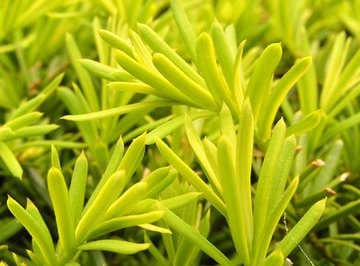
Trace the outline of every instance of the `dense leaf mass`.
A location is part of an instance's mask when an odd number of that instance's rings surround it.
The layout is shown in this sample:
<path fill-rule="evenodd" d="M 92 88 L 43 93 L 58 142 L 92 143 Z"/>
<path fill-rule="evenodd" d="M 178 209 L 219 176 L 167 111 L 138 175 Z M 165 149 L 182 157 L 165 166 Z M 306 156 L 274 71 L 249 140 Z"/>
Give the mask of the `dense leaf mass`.
<path fill-rule="evenodd" d="M 274 265 L 360 265 L 360 199 L 360 104 L 360 1 L 300 0 L 97 0 L 89 1 L 67 0 L 0 0 L 0 265 L 58 266 L 69 265 L 176 265 L 180 266 L 219 265 L 269 266 Z"/>

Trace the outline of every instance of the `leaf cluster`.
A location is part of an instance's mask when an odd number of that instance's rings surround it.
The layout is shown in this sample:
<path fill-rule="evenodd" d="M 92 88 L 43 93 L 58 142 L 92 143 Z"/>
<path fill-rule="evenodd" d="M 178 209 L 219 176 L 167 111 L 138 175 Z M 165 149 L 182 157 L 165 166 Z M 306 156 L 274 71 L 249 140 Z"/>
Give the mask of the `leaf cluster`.
<path fill-rule="evenodd" d="M 359 194 L 360 122 L 358 97 L 360 92 L 359 1 L 229 1 L 182 0 L 130 1 L 105 0 L 99 1 L 18 1 L 2 0 L 0 7 L 0 265 L 254 265 L 287 265 L 291 260 L 297 265 L 355 265 L 359 263 Z"/>

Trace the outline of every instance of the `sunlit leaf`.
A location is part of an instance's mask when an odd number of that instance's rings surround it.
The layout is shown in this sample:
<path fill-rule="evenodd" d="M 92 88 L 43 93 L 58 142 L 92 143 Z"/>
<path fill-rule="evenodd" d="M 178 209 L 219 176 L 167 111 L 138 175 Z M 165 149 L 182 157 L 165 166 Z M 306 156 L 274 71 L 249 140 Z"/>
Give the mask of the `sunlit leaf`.
<path fill-rule="evenodd" d="M 0 142 L 0 157 L 3 161 L 13 176 L 17 177 L 21 179 L 23 174 L 23 170 L 20 164 L 13 153 L 8 146 L 4 142 Z"/>
<path fill-rule="evenodd" d="M 161 211 L 150 211 L 152 212 L 144 213 L 145 214 L 128 215 L 120 217 L 118 217 L 106 220 L 98 225 L 94 229 L 91 233 L 91 237 L 95 237 L 103 235 L 107 233 L 111 232 L 125 228 L 147 223 L 152 223 L 162 218 L 163 216 L 163 212 Z"/>
<path fill-rule="evenodd" d="M 215 260 L 222 265 L 231 265 L 230 261 L 226 257 L 226 256 L 197 231 L 168 209 L 160 204 L 159 203 L 159 208 L 165 212 L 164 219 L 168 225 L 198 246 L 202 250 Z"/>
<path fill-rule="evenodd" d="M 236 142 L 235 172 L 237 181 L 239 188 L 239 207 L 241 211 L 242 215 L 242 220 L 243 225 L 246 230 L 247 239 L 249 247 L 252 241 L 253 229 L 252 195 L 251 192 L 251 175 L 253 156 L 254 128 L 254 120 L 249 100 L 246 100 L 243 105 L 240 115 L 239 120 L 239 125 Z"/>
<path fill-rule="evenodd" d="M 270 90 L 273 76 L 276 68 L 280 61 L 282 54 L 282 49 L 280 44 L 271 44 L 265 49 L 258 60 L 250 78 L 249 83 L 247 87 L 245 96 L 249 97 L 252 108 L 255 121 L 257 121 L 262 106 L 266 103 L 266 99 L 270 96 Z"/>
<path fill-rule="evenodd" d="M 164 234 L 172 234 L 172 233 L 169 229 L 157 226 L 150 224 L 140 224 L 139 227 L 143 228 L 143 229 L 156 232 Z"/>
<path fill-rule="evenodd" d="M 100 222 L 108 208 L 115 200 L 119 193 L 119 188 L 122 189 L 124 182 L 123 178 L 124 176 L 124 171 L 119 171 L 110 176 L 109 178 L 101 189 L 92 203 L 83 213 L 81 218 L 77 226 L 75 231 L 75 235 L 77 243 L 82 243 L 86 238 L 89 234 L 92 229 Z"/>
<path fill-rule="evenodd" d="M 192 27 L 180 2 L 179 0 L 172 0 L 170 1 L 171 5 L 171 9 L 178 27 L 178 28 L 188 50 L 194 60 L 196 59 L 195 45 L 196 41 L 196 37 L 194 31 L 193 33 Z"/>
<path fill-rule="evenodd" d="M 62 117 L 62 119 L 74 121 L 86 121 L 100 119 L 107 117 L 115 116 L 128 113 L 147 108 L 158 107 L 168 106 L 172 104 L 174 102 L 168 101 L 164 101 L 158 100 L 160 101 L 155 101 L 143 102 L 135 103 L 119 107 L 117 107 L 105 110 L 87 114 L 71 115 L 66 115 Z"/>
<path fill-rule="evenodd" d="M 36 219 L 32 216 L 18 203 L 13 199 L 9 196 L 7 203 L 9 209 L 16 218 L 16 219 L 20 221 L 38 244 L 40 249 L 41 255 L 44 259 L 50 265 L 55 265 L 55 254 L 54 247 L 50 235 L 47 231 L 43 231 L 43 229 Z M 31 202 L 27 204 L 32 204 Z"/>
<path fill-rule="evenodd" d="M 183 207 L 195 201 L 200 197 L 202 193 L 198 192 L 191 192 L 185 194 L 167 199 L 162 200 L 161 203 L 162 205 L 171 210 L 175 210 Z"/>
<path fill-rule="evenodd" d="M 263 265 L 266 266 L 275 266 L 282 265 L 284 261 L 284 257 L 281 252 L 277 251 L 276 252 L 272 252 L 266 259 Z"/>
<path fill-rule="evenodd" d="M 80 250 L 98 250 L 115 252 L 120 254 L 131 255 L 147 249 L 151 246 L 147 243 L 140 244 L 121 240 L 113 240 L 107 239 L 109 240 L 101 240 L 90 242 L 84 244 L 79 247 Z"/>
<path fill-rule="evenodd" d="M 305 58 L 298 60 L 292 68 L 282 77 L 278 83 L 271 92 L 268 99 L 263 102 L 265 106 L 261 108 L 261 112 L 259 116 L 258 130 L 260 135 L 266 140 L 270 137 L 271 133 L 271 127 L 274 120 L 277 112 L 286 95 L 294 85 L 307 70 L 310 66 L 311 62 L 311 57 L 305 57 Z"/>
<path fill-rule="evenodd" d="M 74 221 L 70 207 L 69 197 L 67 187 L 63 176 L 59 168 L 52 167 L 49 171 L 47 179 L 48 183 L 48 188 L 55 215 L 56 221 L 59 237 L 59 242 L 66 256 L 72 253 L 76 245 L 75 240 L 75 236 Z"/>
<path fill-rule="evenodd" d="M 275 249 L 275 251 L 280 251 L 286 258 L 290 253 L 300 242 L 308 233 L 318 221 L 322 214 L 324 210 L 326 202 L 326 199 L 323 199 L 315 204 L 311 207 L 294 227 L 289 232 L 283 239 Z"/>
<path fill-rule="evenodd" d="M 261 170 L 257 186 L 254 202 L 254 238 L 253 247 L 259 244 L 261 232 L 263 229 L 269 214 L 268 212 L 272 199 L 270 198 L 271 192 L 271 188 L 273 184 L 277 169 L 274 165 L 276 165 L 278 161 L 277 161 L 281 153 L 281 148 L 284 140 L 286 128 L 283 120 L 280 120 L 275 127 L 274 131 L 269 143 Z"/>
<path fill-rule="evenodd" d="M 216 104 L 219 109 L 221 108 L 223 102 L 225 102 L 234 114 L 239 107 L 235 104 L 234 99 L 231 98 L 230 89 L 227 84 L 223 75 L 220 71 L 218 67 L 215 55 L 215 51 L 213 45 L 211 37 L 206 33 L 202 33 L 198 38 L 196 44 L 196 52 L 199 69 L 203 76 L 207 86 Z"/>
<path fill-rule="evenodd" d="M 230 228 L 235 246 L 238 253 L 244 263 L 248 264 L 250 259 L 248 241 L 244 221 L 245 221 L 240 204 L 241 199 L 240 196 L 240 185 L 235 173 L 235 154 L 230 141 L 226 136 L 222 135 L 218 143 L 218 151 L 217 155 L 218 159 L 219 174 L 221 183 L 223 190 L 223 195 L 227 211 L 227 218 Z"/>
<path fill-rule="evenodd" d="M 188 96 L 195 101 L 202 107 L 210 110 L 214 110 L 216 106 L 209 92 L 196 83 L 176 66 L 166 57 L 159 53 L 153 54 L 153 62 L 155 66 L 166 79 L 172 83 L 172 84 L 186 95 L 190 95 Z"/>
<path fill-rule="evenodd" d="M 93 111 L 95 111 L 99 110 L 99 105 L 97 99 L 97 95 L 89 74 L 83 68 L 78 60 L 82 58 L 81 54 L 75 41 L 72 36 L 69 34 L 67 35 L 66 36 L 66 42 L 67 48 L 69 52 L 70 58 L 80 80 L 82 87 L 83 90 L 87 100 Z"/>
<path fill-rule="evenodd" d="M 73 173 L 69 190 L 69 202 L 72 214 L 75 224 L 77 223 L 80 217 L 83 210 L 85 197 L 85 193 L 87 177 L 88 169 L 88 162 L 83 151 L 78 158 L 75 164 L 74 172 Z"/>
<path fill-rule="evenodd" d="M 213 204 L 215 208 L 217 208 L 221 213 L 225 215 L 226 211 L 224 210 L 226 209 L 223 202 L 207 185 L 198 175 L 175 154 L 164 142 L 159 139 L 155 140 L 157 146 L 161 153 L 178 172 L 190 183 L 200 192 L 204 192 L 203 196 Z"/>
<path fill-rule="evenodd" d="M 323 115 L 323 111 L 319 110 L 310 113 L 303 118 L 299 121 L 287 128 L 287 136 L 290 136 L 291 134 L 300 135 L 310 131 L 316 127 L 320 122 Z"/>

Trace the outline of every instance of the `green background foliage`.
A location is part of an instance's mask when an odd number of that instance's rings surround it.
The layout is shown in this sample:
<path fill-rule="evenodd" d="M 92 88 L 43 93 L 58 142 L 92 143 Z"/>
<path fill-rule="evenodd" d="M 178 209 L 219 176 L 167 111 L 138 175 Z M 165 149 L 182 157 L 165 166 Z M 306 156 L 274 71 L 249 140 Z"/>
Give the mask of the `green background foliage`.
<path fill-rule="evenodd" d="M 1 0 L 0 8 L 0 265 L 258 265 L 329 265 L 360 265 L 359 247 L 360 123 L 359 105 L 360 83 L 360 0 L 339 1 L 331 0 L 310 1 L 284 0 L 255 1 L 159 0 L 65 0 L 59 1 Z"/>

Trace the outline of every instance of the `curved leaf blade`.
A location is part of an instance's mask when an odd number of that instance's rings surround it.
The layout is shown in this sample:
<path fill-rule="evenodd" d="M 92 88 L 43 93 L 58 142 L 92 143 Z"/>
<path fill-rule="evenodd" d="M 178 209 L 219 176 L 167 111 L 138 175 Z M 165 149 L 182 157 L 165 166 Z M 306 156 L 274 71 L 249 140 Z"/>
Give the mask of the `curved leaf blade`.
<path fill-rule="evenodd" d="M 126 255 L 131 255 L 145 250 L 149 248 L 151 244 L 145 243 L 136 243 L 119 240 L 114 240 L 108 239 L 110 240 L 101 240 L 90 242 L 84 244 L 79 247 L 80 250 L 97 250 L 108 251 Z"/>

